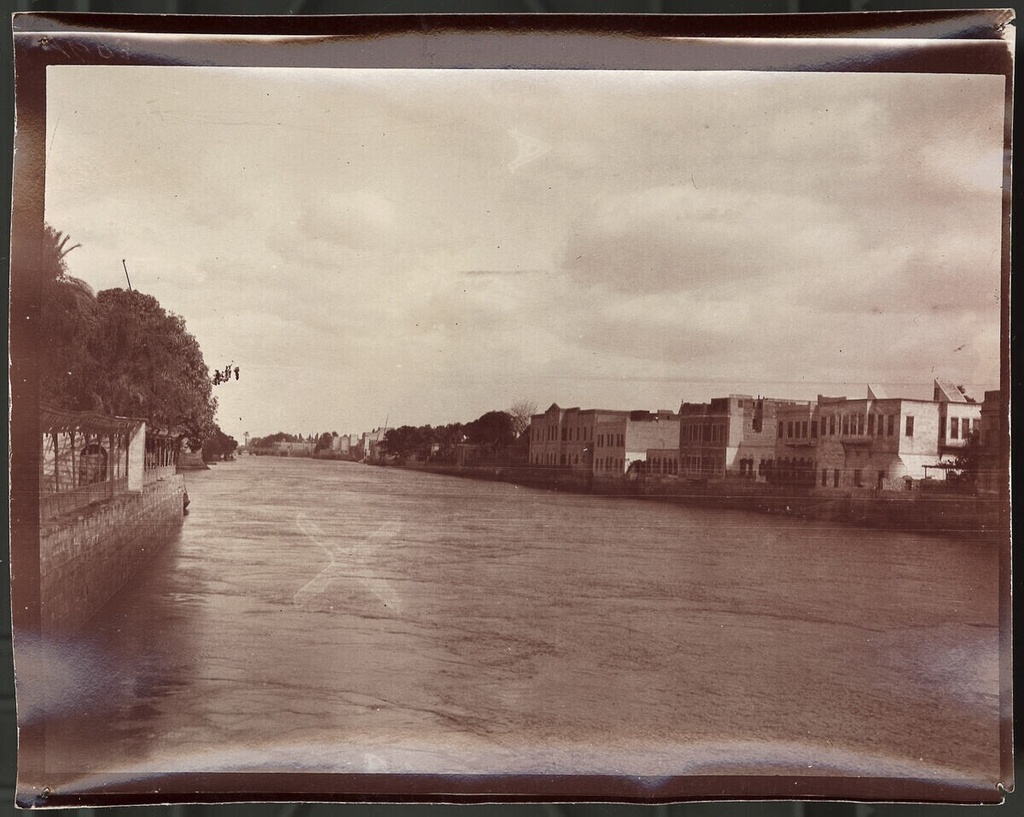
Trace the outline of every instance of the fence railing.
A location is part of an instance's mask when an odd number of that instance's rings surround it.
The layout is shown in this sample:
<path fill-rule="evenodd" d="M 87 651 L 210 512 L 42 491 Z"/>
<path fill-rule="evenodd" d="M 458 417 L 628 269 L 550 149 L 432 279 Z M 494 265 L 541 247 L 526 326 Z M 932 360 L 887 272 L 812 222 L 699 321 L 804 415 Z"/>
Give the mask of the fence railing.
<path fill-rule="evenodd" d="M 179 438 L 158 432 L 147 435 L 146 420 L 134 418 L 112 417 L 92 412 L 75 412 L 43 406 L 41 412 L 40 514 L 42 522 L 128 492 L 141 490 L 144 485 L 175 473 Z"/>

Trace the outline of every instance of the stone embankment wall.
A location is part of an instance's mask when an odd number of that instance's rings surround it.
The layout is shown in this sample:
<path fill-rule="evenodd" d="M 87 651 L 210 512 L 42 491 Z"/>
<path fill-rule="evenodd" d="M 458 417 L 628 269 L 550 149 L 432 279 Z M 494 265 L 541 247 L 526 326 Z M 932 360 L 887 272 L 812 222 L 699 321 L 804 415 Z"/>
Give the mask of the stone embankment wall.
<path fill-rule="evenodd" d="M 595 479 L 590 475 L 563 469 L 526 467 L 448 466 L 399 466 L 427 472 L 468 478 L 501 481 L 543 489 L 614 496 L 631 496 L 651 500 L 753 511 L 883 528 L 937 533 L 970 534 L 983 536 L 998 535 L 1005 525 L 1000 516 L 998 499 L 994 497 L 921 492 L 873 491 L 814 492 L 805 488 L 783 487 L 748 481 L 696 482 L 659 480 Z"/>
<path fill-rule="evenodd" d="M 152 552 L 165 544 L 182 526 L 185 488 L 182 476 L 175 475 L 145 486 L 142 492 L 125 494 L 46 524 L 40 529 L 40 595 L 42 632 L 73 631 L 79 627 L 132 578 Z"/>

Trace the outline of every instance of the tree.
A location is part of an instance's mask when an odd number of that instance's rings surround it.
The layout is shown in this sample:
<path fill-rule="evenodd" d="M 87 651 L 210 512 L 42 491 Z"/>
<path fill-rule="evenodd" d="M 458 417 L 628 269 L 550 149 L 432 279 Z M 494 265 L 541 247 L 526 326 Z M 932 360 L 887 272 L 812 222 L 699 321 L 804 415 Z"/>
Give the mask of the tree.
<path fill-rule="evenodd" d="M 214 433 L 216 404 L 209 375 L 199 345 L 186 328 L 182 317 L 167 313 L 153 296 L 114 288 L 95 295 L 88 284 L 68 274 L 67 255 L 80 245 L 70 243 L 70 238 L 49 225 L 44 225 L 41 253 L 43 272 L 41 299 L 41 396 L 44 401 L 72 410 L 96 410 L 107 414 L 144 418 L 153 425 L 184 432 L 188 446 L 197 451 L 208 436 Z"/>
<path fill-rule="evenodd" d="M 384 434 L 381 444 L 381 451 L 386 454 L 390 454 L 404 459 L 423 454 L 425 448 L 429 449 L 430 441 L 429 435 L 424 429 L 405 425 L 397 428 L 388 429 Z M 429 432 L 429 425 L 425 429 Z"/>
<path fill-rule="evenodd" d="M 206 438 L 215 432 L 216 399 L 212 396 L 212 383 L 198 343 L 187 330 L 183 319 L 164 310 L 156 299 L 140 292 L 113 289 L 100 292 L 96 300 L 97 318 L 89 349 L 95 362 L 87 386 L 93 408 L 110 414 L 145 418 L 158 427 L 184 430 L 189 447 L 196 451 Z"/>
<path fill-rule="evenodd" d="M 511 414 L 503 411 L 490 411 L 468 424 L 465 429 L 468 442 L 485 447 L 495 452 L 508 447 L 516 438 Z"/>
<path fill-rule="evenodd" d="M 277 432 L 266 437 L 254 439 L 251 444 L 255 447 L 262 448 L 269 448 L 279 442 L 299 442 L 301 440 L 295 436 L 282 431 L 283 432 Z"/>
<path fill-rule="evenodd" d="M 959 473 L 958 481 L 970 485 L 976 484 L 980 468 L 982 454 L 979 431 L 972 431 L 954 461 L 954 465 Z"/>
<path fill-rule="evenodd" d="M 233 454 L 238 447 L 237 441 L 232 437 L 224 433 L 219 426 L 215 426 L 215 431 L 204 442 L 202 448 L 202 457 L 204 462 L 208 462 L 220 459 L 220 461 Z"/>
<path fill-rule="evenodd" d="M 318 453 L 325 450 L 331 450 L 333 443 L 333 438 L 331 432 L 323 432 L 318 438 L 314 448 L 314 453 Z"/>
<path fill-rule="evenodd" d="M 95 363 L 90 352 L 89 341 L 96 324 L 96 298 L 88 284 L 68 274 L 66 257 L 78 244 L 68 246 L 70 238 L 46 224 L 43 232 L 40 325 L 42 344 L 40 359 L 40 377 L 41 399 L 58 407 L 74 410 L 86 410 L 93 407 L 87 385 Z"/>
<path fill-rule="evenodd" d="M 454 462 L 456 446 L 463 442 L 465 438 L 465 427 L 460 423 L 454 423 L 434 428 L 433 441 L 439 446 L 435 458 L 442 462 Z"/>
<path fill-rule="evenodd" d="M 512 417 L 513 429 L 516 437 L 521 436 L 531 424 L 532 416 L 537 413 L 537 402 L 527 399 L 520 399 L 515 402 L 507 409 L 507 413 Z"/>
<path fill-rule="evenodd" d="M 957 385 L 956 387 L 960 393 L 964 396 L 966 402 L 972 404 L 976 404 L 977 400 L 967 394 L 966 387 L 963 385 Z"/>

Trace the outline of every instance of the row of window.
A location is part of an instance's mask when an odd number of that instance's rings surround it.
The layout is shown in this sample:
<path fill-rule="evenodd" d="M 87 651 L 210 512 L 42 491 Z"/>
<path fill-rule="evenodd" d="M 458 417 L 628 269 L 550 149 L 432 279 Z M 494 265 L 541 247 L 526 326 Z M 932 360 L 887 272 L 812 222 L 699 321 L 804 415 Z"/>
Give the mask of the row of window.
<path fill-rule="evenodd" d="M 685 441 L 700 442 L 727 442 L 727 425 L 723 423 L 699 422 L 701 423 L 683 423 L 680 437 Z"/>
<path fill-rule="evenodd" d="M 675 475 L 679 473 L 679 461 L 675 458 L 667 458 L 655 457 L 648 461 L 641 463 L 642 470 L 647 473 L 656 474 Z"/>
<path fill-rule="evenodd" d="M 624 434 L 599 434 L 597 440 L 597 447 L 624 447 Z"/>
<path fill-rule="evenodd" d="M 722 473 L 725 468 L 725 461 L 723 457 L 711 456 L 686 456 L 682 457 L 682 466 L 685 472 L 692 474 L 715 474 Z"/>
<path fill-rule="evenodd" d="M 961 418 L 951 417 L 949 435 L 950 439 L 958 439 L 962 436 L 964 440 L 968 439 L 972 430 L 979 431 L 980 421 L 977 419 Z"/>
<path fill-rule="evenodd" d="M 600 458 L 595 461 L 595 471 L 616 471 L 620 473 L 624 470 L 625 465 L 624 460 L 616 458 Z"/>
<path fill-rule="evenodd" d="M 845 436 L 894 436 L 896 415 L 856 414 L 831 414 L 817 419 L 778 421 L 778 438 L 811 438 L 840 435 Z M 912 437 L 914 430 L 914 416 L 906 416 L 906 436 Z"/>

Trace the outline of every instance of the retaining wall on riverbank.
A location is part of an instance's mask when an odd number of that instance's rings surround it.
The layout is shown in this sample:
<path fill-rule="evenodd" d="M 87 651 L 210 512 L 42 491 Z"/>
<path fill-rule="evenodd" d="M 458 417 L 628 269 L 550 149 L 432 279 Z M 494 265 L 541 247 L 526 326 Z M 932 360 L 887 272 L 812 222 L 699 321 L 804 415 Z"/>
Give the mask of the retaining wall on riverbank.
<path fill-rule="evenodd" d="M 145 486 L 142 492 L 125 494 L 46 523 L 40 530 L 40 592 L 42 632 L 73 631 L 79 627 L 132 578 L 151 553 L 166 543 L 182 527 L 185 486 L 181 475 L 173 475 Z"/>
<path fill-rule="evenodd" d="M 592 475 L 564 469 L 525 467 L 414 465 L 398 467 L 467 478 L 501 481 L 543 489 L 614 496 L 629 495 L 649 500 L 753 511 L 876 527 L 937 533 L 970 533 L 987 536 L 999 533 L 1003 526 L 996 497 L 918 492 L 874 491 L 817 492 L 805 487 L 780 486 L 741 480 L 698 482 L 650 479 L 636 481 L 624 479 L 594 479 Z"/>

